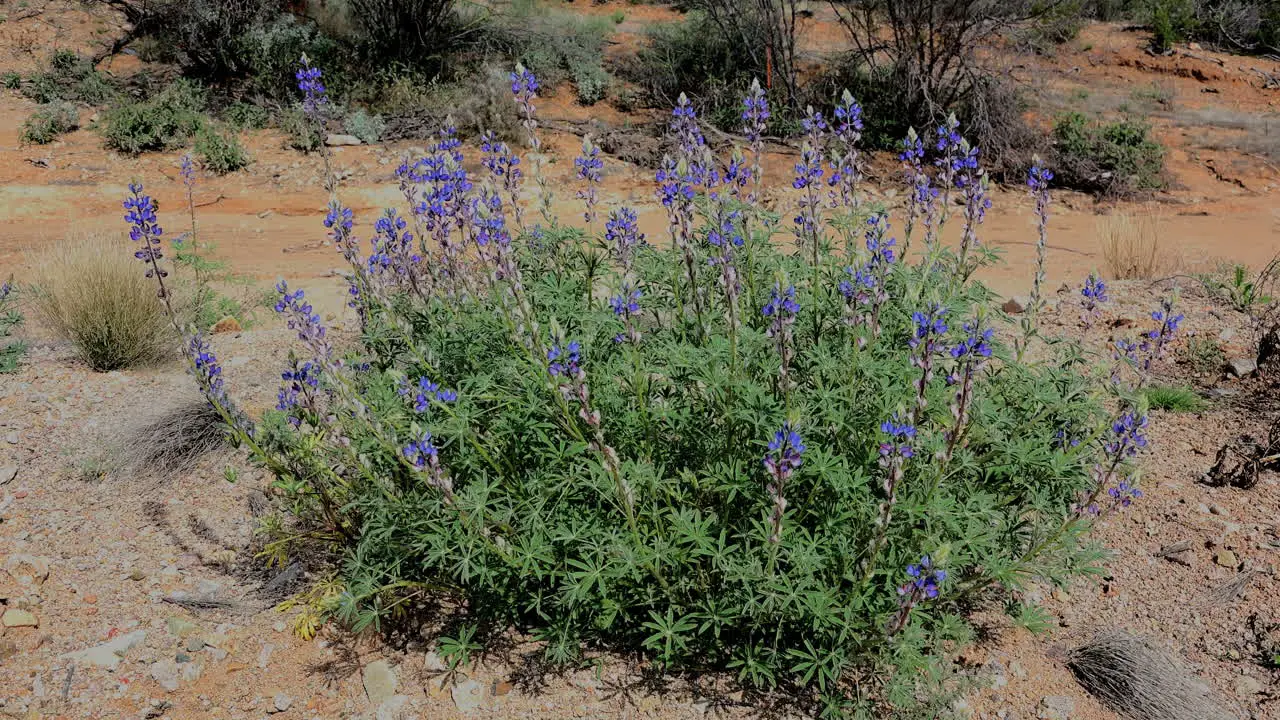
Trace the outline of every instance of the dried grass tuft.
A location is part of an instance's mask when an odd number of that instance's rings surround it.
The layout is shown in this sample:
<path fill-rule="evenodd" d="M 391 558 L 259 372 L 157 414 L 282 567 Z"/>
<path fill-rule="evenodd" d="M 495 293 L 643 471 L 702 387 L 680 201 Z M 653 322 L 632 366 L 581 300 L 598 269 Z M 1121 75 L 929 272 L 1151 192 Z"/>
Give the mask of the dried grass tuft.
<path fill-rule="evenodd" d="M 1152 214 L 1134 215 L 1118 212 L 1098 219 L 1098 231 L 1104 259 L 1111 277 L 1119 280 L 1155 278 L 1166 264 L 1160 253 L 1158 218 Z"/>
<path fill-rule="evenodd" d="M 124 465 L 142 472 L 172 473 L 190 469 L 205 455 L 226 445 L 226 435 L 223 419 L 203 397 L 185 399 L 132 430 L 123 444 Z"/>
<path fill-rule="evenodd" d="M 1070 651 L 1067 664 L 1080 684 L 1089 692 L 1115 711 L 1134 720 L 1235 720 L 1236 716 L 1225 708 L 1213 695 L 1211 690 L 1171 656 L 1136 636 L 1123 632 L 1113 631 L 1100 634 L 1087 643 Z"/>
<path fill-rule="evenodd" d="M 104 234 L 63 238 L 33 256 L 33 300 L 38 313 L 55 333 L 73 343 L 82 359 L 95 370 L 102 372 L 157 362 L 173 355 L 178 345 L 174 332 L 157 297 L 154 282 L 144 277 L 144 268 L 133 256 L 134 250 L 126 240 Z"/>

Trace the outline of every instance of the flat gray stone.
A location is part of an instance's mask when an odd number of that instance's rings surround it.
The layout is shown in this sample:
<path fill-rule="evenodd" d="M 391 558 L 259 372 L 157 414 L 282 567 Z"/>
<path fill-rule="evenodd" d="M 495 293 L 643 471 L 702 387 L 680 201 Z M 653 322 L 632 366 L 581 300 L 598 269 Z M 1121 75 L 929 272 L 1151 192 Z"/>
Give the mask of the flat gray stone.
<path fill-rule="evenodd" d="M 16 477 L 18 470 L 18 466 L 5 466 L 0 468 L 0 485 L 3 485 L 11 481 Z"/>
<path fill-rule="evenodd" d="M 361 140 L 357 136 L 346 134 L 329 134 L 326 138 L 325 144 L 331 147 L 344 146 L 356 146 L 361 144 Z"/>
<path fill-rule="evenodd" d="M 396 694 L 398 683 L 398 677 L 394 668 L 385 660 L 377 660 L 366 665 L 363 670 L 363 685 L 370 702 L 375 705 L 379 705 Z"/>
<path fill-rule="evenodd" d="M 1030 297 L 1018 295 L 1010 297 L 1003 305 L 1002 308 L 1006 313 L 1013 314 L 1020 314 L 1026 312 L 1030 305 Z"/>
<path fill-rule="evenodd" d="M 1249 358 L 1238 358 L 1228 361 L 1228 370 L 1233 376 L 1241 378 L 1247 377 L 1253 374 L 1257 369 L 1257 363 L 1255 359 Z"/>
<path fill-rule="evenodd" d="M 171 660 L 164 660 L 153 663 L 149 669 L 149 674 L 162 688 L 168 692 L 176 691 L 179 685 L 179 680 L 180 670 L 177 663 Z"/>
<path fill-rule="evenodd" d="M 143 643 L 146 637 L 146 630 L 139 630 L 118 637 L 106 643 L 83 650 L 64 654 L 63 658 L 108 669 L 115 669 L 129 650 Z"/>
<path fill-rule="evenodd" d="M 1042 720 L 1069 720 L 1071 714 L 1074 710 L 1074 699 L 1066 696 L 1047 696 L 1042 699 L 1038 717 Z"/>

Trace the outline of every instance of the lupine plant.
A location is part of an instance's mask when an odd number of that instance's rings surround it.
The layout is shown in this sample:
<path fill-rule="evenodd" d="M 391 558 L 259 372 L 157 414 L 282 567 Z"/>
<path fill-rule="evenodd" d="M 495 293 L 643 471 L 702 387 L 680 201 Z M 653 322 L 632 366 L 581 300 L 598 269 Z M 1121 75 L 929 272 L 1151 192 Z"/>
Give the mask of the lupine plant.
<path fill-rule="evenodd" d="M 25 351 L 25 344 L 20 341 L 10 339 L 14 328 L 22 323 L 24 317 L 13 307 L 16 303 L 16 292 L 12 277 L 0 283 L 0 373 L 8 373 L 17 372 L 19 360 Z"/>
<path fill-rule="evenodd" d="M 663 162 L 656 193 L 669 213 L 670 244 L 645 244 L 633 211 L 594 197 L 608 212 L 603 234 L 519 225 L 519 158 L 485 140 L 487 182 L 473 182 L 452 140 L 403 165 L 398 176 L 408 209 L 358 221 L 335 195 L 323 224 L 348 266 L 347 279 L 363 331 L 356 338 L 332 336 L 302 291 L 280 283 L 277 310 L 300 341 L 284 372 L 276 409 L 252 422 L 236 408 L 212 349 L 196 334 L 186 346 L 192 373 L 235 437 L 274 476 L 285 503 L 267 548 L 276 559 L 320 545 L 337 562 L 301 629 L 331 618 L 357 628 L 382 627 L 429 603 L 458 608 L 443 646 L 472 649 L 514 625 L 534 635 L 555 663 L 576 663 L 603 648 L 639 649 L 662 668 L 725 669 L 748 688 L 787 688 L 828 716 L 914 717 L 948 651 L 972 637 L 962 612 L 978 594 L 1017 589 L 1034 577 L 1061 581 L 1100 557 L 1082 536 L 1098 516 L 1084 510 L 1109 497 L 1118 508 L 1137 497 L 1131 467 L 1145 420 L 1128 411 L 1112 426 L 1102 411 L 1105 389 L 1054 356 L 1041 364 L 1021 361 L 997 338 L 991 293 L 969 276 L 988 256 L 977 251 L 977 225 L 987 205 L 976 155 L 951 121 L 928 148 L 913 135 L 904 154 L 913 190 L 908 223 L 924 222 L 930 249 L 923 263 L 897 255 L 887 217 L 874 214 L 862 243 L 843 248 L 814 217 L 822 198 L 808 183 L 796 183 L 794 201 L 805 200 L 802 252 L 776 240 L 754 193 L 724 192 L 725 182 L 751 182 L 739 152 L 725 158 L 704 144 L 694 108 L 685 100 L 672 121 L 680 154 Z M 162 284 L 164 271 L 154 204 L 135 187 L 127 206 L 149 275 Z M 935 240 L 941 218 L 934 187 L 965 194 L 968 252 L 953 253 Z M 536 151 L 535 77 L 520 68 L 511 83 Z M 604 267 L 589 267 L 586 253 L 544 251 L 567 238 L 608 247 Z M 743 112 L 756 144 L 767 109 L 755 85 Z M 821 177 L 817 113 L 801 178 Z M 853 127 L 860 114 L 847 96 L 834 116 Z M 850 147 L 835 164 L 849 170 Z"/>

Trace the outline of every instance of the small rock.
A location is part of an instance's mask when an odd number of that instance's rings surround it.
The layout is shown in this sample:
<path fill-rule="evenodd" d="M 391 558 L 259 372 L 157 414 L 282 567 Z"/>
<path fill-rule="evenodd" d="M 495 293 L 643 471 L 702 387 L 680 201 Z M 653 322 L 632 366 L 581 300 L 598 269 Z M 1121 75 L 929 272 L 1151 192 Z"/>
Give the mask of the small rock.
<path fill-rule="evenodd" d="M 202 663 L 187 663 L 183 668 L 181 678 L 184 682 L 192 683 L 199 679 L 202 673 L 203 667 Z"/>
<path fill-rule="evenodd" d="M 1011 296 L 1002 306 L 1003 311 L 1010 314 L 1020 314 L 1026 312 L 1030 304 L 1030 299 L 1026 296 Z"/>
<path fill-rule="evenodd" d="M 377 660 L 366 665 L 363 670 L 363 685 L 369 700 L 374 704 L 380 704 L 396 694 L 398 679 L 395 669 L 385 660 Z"/>
<path fill-rule="evenodd" d="M 504 696 L 510 693 L 514 688 L 513 683 L 508 680 L 495 681 L 492 691 L 492 694 L 496 696 Z"/>
<path fill-rule="evenodd" d="M 350 146 L 356 146 L 361 144 L 360 139 L 352 135 L 342 134 L 328 134 L 325 142 L 329 147 Z"/>
<path fill-rule="evenodd" d="M 375 712 L 374 716 L 375 720 L 404 720 L 408 715 L 408 705 L 410 698 L 405 695 L 394 695 L 379 705 Z"/>
<path fill-rule="evenodd" d="M 1240 676 L 1235 682 L 1234 688 L 1236 693 L 1241 696 L 1249 696 L 1256 695 L 1262 692 L 1263 687 L 1260 681 L 1250 676 Z"/>
<path fill-rule="evenodd" d="M 132 581 L 140 581 L 145 579 L 146 575 L 143 571 L 135 569 L 129 573 L 128 578 Z"/>
<path fill-rule="evenodd" d="M 274 712 L 286 712 L 292 705 L 292 698 L 285 694 L 281 693 L 277 693 L 273 699 Z"/>
<path fill-rule="evenodd" d="M 485 699 L 482 685 L 474 680 L 468 680 L 454 686 L 451 690 L 451 696 L 457 709 L 464 713 L 472 712 L 478 709 Z"/>
<path fill-rule="evenodd" d="M 1074 710 L 1074 700 L 1066 696 L 1047 696 L 1042 699 L 1038 716 L 1042 720 L 1069 720 L 1071 714 Z"/>
<path fill-rule="evenodd" d="M 264 669 L 267 667 L 271 655 L 274 649 L 274 645 L 270 643 L 267 643 L 262 646 L 257 658 L 257 664 L 259 668 Z"/>
<path fill-rule="evenodd" d="M 175 655 L 175 662 L 179 664 L 185 664 L 191 662 L 191 656 L 184 652 L 180 652 Z"/>
<path fill-rule="evenodd" d="M 273 211 L 269 208 L 258 213 L 257 217 L 261 219 L 265 219 L 273 214 Z"/>
<path fill-rule="evenodd" d="M 1238 559 L 1233 551 L 1224 549 L 1217 552 L 1215 556 L 1215 563 L 1223 567 L 1232 568 L 1236 568 L 1239 563 Z"/>
<path fill-rule="evenodd" d="M 1221 507 L 1215 504 L 1210 504 L 1209 509 L 1209 513 L 1213 515 L 1222 516 L 1226 514 Z"/>
<path fill-rule="evenodd" d="M 25 554 L 16 554 L 9 557 L 4 564 L 4 569 L 9 575 L 20 583 L 26 585 L 38 585 L 43 583 L 49 574 L 49 562 L 46 558 Z"/>
<path fill-rule="evenodd" d="M 1237 336 L 1236 330 L 1229 328 L 1225 328 L 1218 335 L 1219 342 L 1228 343 L 1232 342 Z"/>
<path fill-rule="evenodd" d="M 20 439 L 20 434 L 16 431 L 12 431 L 7 434 L 5 438 L 7 443 L 12 444 L 17 444 Z"/>
<path fill-rule="evenodd" d="M 282 621 L 278 621 L 272 625 L 273 631 L 279 633 L 284 632 L 286 628 L 286 624 Z"/>
<path fill-rule="evenodd" d="M 38 627 L 39 623 L 35 614 L 29 611 L 16 608 L 7 608 L 0 618 L 0 624 L 7 628 L 20 627 Z"/>
<path fill-rule="evenodd" d="M 180 671 L 177 663 L 171 660 L 164 660 L 152 664 L 149 669 L 150 676 L 164 689 L 169 692 L 177 690 L 179 683 L 179 675 Z"/>
<path fill-rule="evenodd" d="M 64 654 L 63 658 L 109 669 L 116 668 L 127 651 L 144 642 L 146 635 L 145 630 L 140 630 L 120 636 L 106 643 L 80 651 Z"/>
<path fill-rule="evenodd" d="M 1257 363 L 1255 359 L 1249 358 L 1236 358 L 1228 361 L 1228 370 L 1231 375 L 1240 378 L 1244 378 L 1253 374 L 1257 369 Z"/>
<path fill-rule="evenodd" d="M 172 635 L 179 638 L 185 638 L 200 631 L 200 629 L 196 624 L 177 616 L 169 616 L 166 621 L 168 632 Z"/>
<path fill-rule="evenodd" d="M 197 637 L 191 637 L 185 645 L 185 649 L 189 652 L 193 653 L 198 652 L 204 649 L 206 644 L 204 640 Z"/>
<path fill-rule="evenodd" d="M 18 470 L 18 466 L 5 466 L 0 468 L 0 485 L 3 485 L 11 481 L 16 477 Z"/>
<path fill-rule="evenodd" d="M 226 316 L 219 320 L 212 326 L 211 331 L 214 334 L 222 333 L 241 332 L 242 328 L 240 322 L 235 318 L 231 316 Z"/>

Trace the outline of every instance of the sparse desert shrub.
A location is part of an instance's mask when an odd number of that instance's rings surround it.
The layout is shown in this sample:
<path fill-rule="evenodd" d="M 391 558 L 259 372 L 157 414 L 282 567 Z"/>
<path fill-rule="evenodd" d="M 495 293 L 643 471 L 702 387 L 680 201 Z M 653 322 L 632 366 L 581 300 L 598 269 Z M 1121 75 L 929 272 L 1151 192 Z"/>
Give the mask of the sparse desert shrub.
<path fill-rule="evenodd" d="M 17 371 L 22 356 L 26 348 L 25 343 L 13 337 L 13 330 L 23 322 L 23 317 L 16 308 L 16 297 L 17 291 L 12 277 L 0 284 L 0 374 L 12 373 Z"/>
<path fill-rule="evenodd" d="M 248 89 L 260 96 L 283 102 L 289 97 L 286 89 L 291 85 L 299 58 L 305 55 L 314 61 L 341 68 L 345 66 L 336 61 L 343 53 L 343 47 L 339 41 L 323 33 L 313 25 L 289 13 L 285 13 L 270 20 L 253 26 L 238 42 L 239 52 L 243 54 Z"/>
<path fill-rule="evenodd" d="M 1215 375 L 1220 372 L 1226 363 L 1226 357 L 1221 345 L 1215 338 L 1200 336 L 1190 336 L 1180 353 L 1180 360 L 1190 366 L 1193 371 L 1202 375 Z"/>
<path fill-rule="evenodd" d="M 1175 43 L 1184 41 L 1197 32 L 1200 21 L 1198 0 L 1147 0 L 1147 19 L 1152 32 L 1152 50 L 1161 53 L 1169 51 Z"/>
<path fill-rule="evenodd" d="M 1159 189 L 1164 186 L 1163 147 L 1149 136 L 1150 127 L 1141 121 L 1125 119 L 1109 123 L 1094 123 L 1082 113 L 1073 112 L 1061 116 L 1055 124 L 1053 132 L 1056 168 L 1063 183 L 1072 187 L 1119 195 Z"/>
<path fill-rule="evenodd" d="M 172 355 L 177 346 L 177 338 L 162 308 L 157 304 L 155 284 L 139 276 L 137 264 L 126 241 L 103 235 L 65 238 L 50 245 L 33 258 L 34 271 L 32 299 L 39 314 L 53 331 L 74 344 L 81 358 L 94 370 L 104 372 L 153 362 Z"/>
<path fill-rule="evenodd" d="M 324 138 L 320 133 L 316 123 L 309 120 L 303 112 L 300 106 L 295 105 L 282 110 L 279 114 L 277 120 L 280 130 L 286 134 L 286 144 L 289 148 L 303 152 L 313 152 L 323 147 Z"/>
<path fill-rule="evenodd" d="M 255 130 L 267 127 L 271 121 L 270 113 L 265 107 L 253 103 L 241 102 L 235 102 L 228 106 L 223 116 L 228 123 L 237 128 Z"/>
<path fill-rule="evenodd" d="M 115 458 L 120 466 L 139 472 L 166 475 L 190 469 L 204 456 L 227 445 L 224 419 L 204 397 L 197 396 L 177 402 L 145 422 L 129 430 L 120 448 L 122 456 Z"/>
<path fill-rule="evenodd" d="M 96 105 L 107 103 L 117 95 L 116 90 L 106 78 L 93 67 L 92 61 L 67 50 L 57 50 L 51 54 L 45 70 L 33 74 L 20 88 L 22 94 L 39 103 L 46 104 L 63 101 Z"/>
<path fill-rule="evenodd" d="M 512 625 L 533 635 L 552 664 L 574 664 L 601 647 L 642 652 L 661 668 L 728 668 L 743 685 L 797 691 L 829 716 L 891 712 L 910 718 L 946 675 L 942 657 L 973 634 L 963 615 L 968 600 L 1034 576 L 1061 582 L 1100 557 L 1082 538 L 1094 520 L 1138 498 L 1128 464 L 1144 442 L 1146 420 L 1124 394 L 1114 424 L 1103 413 L 1099 385 L 1077 369 L 1079 350 L 1055 343 L 1046 362 L 1024 363 L 995 339 L 990 292 L 970 276 L 993 257 L 974 241 L 988 183 L 981 171 L 962 163 L 947 192 L 962 191 L 970 210 L 958 252 L 926 238 L 928 263 L 900 263 L 883 214 L 850 201 L 834 209 L 814 200 L 810 152 L 795 182 L 803 197 L 799 252 L 787 252 L 748 194 L 707 193 L 705 167 L 727 172 L 727 159 L 704 154 L 697 119 L 686 104 L 679 111 L 680 158 L 668 158 L 657 178 L 671 222 L 671 241 L 645 243 L 630 208 L 611 208 L 603 231 L 596 216 L 601 159 L 589 142 L 576 162 L 588 229 L 536 221 L 521 207 L 523 172 L 536 175 L 541 163 L 519 163 L 504 144 L 487 142 L 481 181 L 449 132 L 398 172 L 409 196 L 425 203 L 430 263 L 404 234 L 407 214 L 383 213 L 368 258 L 353 244 L 354 212 L 335 199 L 324 223 L 348 264 L 348 281 L 362 329 L 359 346 L 340 353 L 304 293 L 280 282 L 277 309 L 302 341 L 284 373 L 276 409 L 255 423 L 234 407 L 211 347 L 197 334 L 185 343 L 194 377 L 240 443 L 276 476 L 288 510 L 265 552 L 286 563 L 299 537 L 345 557 L 322 592 L 309 594 L 297 627 L 309 634 L 331 617 L 358 629 L 382 627 L 417 603 L 446 602 L 459 610 L 438 642 L 455 668 Z M 157 270 L 154 202 L 134 186 L 128 202 L 146 266 Z M 536 83 L 524 69 L 510 81 L 529 120 Z M 921 150 L 925 164 L 967 149 L 950 124 L 939 152 Z M 827 219 L 857 234 L 827 233 Z M 451 217 L 473 224 L 465 236 Z"/>
<path fill-rule="evenodd" d="M 1143 393 L 1149 408 L 1157 410 L 1163 410 L 1175 412 L 1193 412 L 1203 409 L 1207 403 L 1191 388 L 1176 386 L 1154 386 L 1144 389 Z"/>
<path fill-rule="evenodd" d="M 201 165 L 207 170 L 217 175 L 223 175 L 243 168 L 249 164 L 250 158 L 236 136 L 232 133 L 207 124 L 196 133 L 194 148 L 201 161 Z"/>
<path fill-rule="evenodd" d="M 482 26 L 475 41 L 482 51 L 512 58 L 521 63 L 535 73 L 547 88 L 593 73 L 603 73 L 602 58 L 604 42 L 611 29 L 608 19 L 599 17 L 583 17 L 574 13 L 552 10 L 535 0 L 514 0 L 503 12 L 493 15 L 489 22 Z"/>
<path fill-rule="evenodd" d="M 608 94 L 611 79 L 608 73 L 599 65 L 586 64 L 573 67 L 573 81 L 578 102 L 584 105 L 592 105 L 605 99 Z"/>
<path fill-rule="evenodd" d="M 367 144 L 378 143 L 386 129 L 386 121 L 379 115 L 371 114 L 361 107 L 348 114 L 344 120 L 344 130 Z"/>
<path fill-rule="evenodd" d="M 680 94 L 685 93 L 699 102 L 711 122 L 724 129 L 739 130 L 741 125 L 739 104 L 742 96 L 754 78 L 765 78 L 765 68 L 755 60 L 750 49 L 722 32 L 709 15 L 697 10 L 678 23 L 657 24 L 647 30 L 648 42 L 637 54 L 634 61 L 622 70 L 626 78 L 641 87 L 647 94 L 651 105 L 672 106 Z M 774 104 L 774 116 L 788 115 Z"/>
<path fill-rule="evenodd" d="M 140 20 L 151 35 L 159 39 L 189 74 L 212 80 L 220 80 L 241 75 L 252 67 L 252 58 L 245 53 L 244 41 L 255 31 L 282 15 L 285 5 L 284 0 L 161 0 L 157 2 L 139 3 Z"/>
<path fill-rule="evenodd" d="M 7 89 L 17 90 L 21 88 L 22 78 L 20 74 L 14 71 L 8 71 L 0 75 L 0 84 Z"/>
<path fill-rule="evenodd" d="M 154 150 L 169 150 L 185 146 L 209 122 L 205 114 L 206 98 L 203 88 L 187 80 L 177 80 L 149 99 L 122 103 L 108 110 L 104 116 L 100 131 L 108 147 L 131 154 Z"/>
<path fill-rule="evenodd" d="M 1207 275 L 1201 279 L 1208 291 L 1230 305 L 1236 311 L 1252 315 L 1259 311 L 1263 311 L 1276 301 L 1271 294 L 1280 282 L 1280 254 L 1254 275 L 1247 266 L 1238 264 L 1232 266 L 1223 273 L 1227 279 L 1213 275 Z"/>
<path fill-rule="evenodd" d="M 353 43 L 371 58 L 381 60 L 389 59 L 420 64 L 424 60 L 440 60 L 441 49 L 450 47 L 460 29 L 456 10 L 457 0 L 343 0 L 348 10 L 346 18 L 353 28 Z"/>
<path fill-rule="evenodd" d="M 1099 218 L 1097 225 L 1102 254 L 1110 277 L 1117 279 L 1153 279 L 1161 269 L 1164 259 L 1160 253 L 1158 220 L 1156 216 L 1148 213 L 1134 215 L 1124 212 L 1117 212 Z"/>
<path fill-rule="evenodd" d="M 1141 638 L 1122 632 L 1106 632 L 1069 652 L 1067 663 L 1078 682 L 1089 692 L 1113 710 L 1126 717 L 1172 720 L 1202 720 L 1206 718 L 1229 718 L 1234 716 L 1214 696 L 1207 685 L 1199 681 L 1185 667 L 1166 652 L 1156 648 Z"/>
<path fill-rule="evenodd" d="M 79 114 L 75 106 L 62 100 L 41 106 L 24 121 L 19 138 L 25 143 L 44 144 L 52 142 L 61 135 L 79 128 Z"/>

